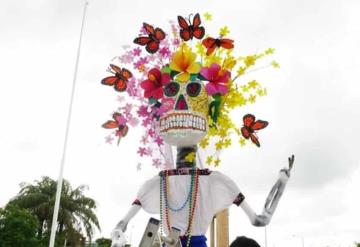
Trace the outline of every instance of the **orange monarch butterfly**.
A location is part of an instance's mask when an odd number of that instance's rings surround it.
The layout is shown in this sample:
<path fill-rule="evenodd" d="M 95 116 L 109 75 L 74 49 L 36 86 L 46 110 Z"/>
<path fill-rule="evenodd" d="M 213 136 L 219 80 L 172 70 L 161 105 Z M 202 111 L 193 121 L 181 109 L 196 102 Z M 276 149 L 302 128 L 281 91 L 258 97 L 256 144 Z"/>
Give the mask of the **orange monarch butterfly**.
<path fill-rule="evenodd" d="M 115 90 L 121 92 L 126 90 L 128 80 L 132 77 L 132 73 L 128 70 L 124 68 L 120 69 L 118 66 L 111 64 L 110 65 L 111 69 L 113 70 L 109 71 L 114 74 L 114 76 L 110 76 L 103 79 L 102 79 L 101 83 L 105 85 L 112 86 L 114 86 Z"/>
<path fill-rule="evenodd" d="M 179 16 L 178 17 L 178 23 L 181 28 L 180 33 L 180 37 L 185 41 L 187 41 L 194 38 L 192 37 L 194 37 L 198 39 L 202 39 L 203 38 L 205 34 L 205 30 L 204 27 L 200 26 L 201 22 L 200 15 L 197 13 L 194 17 L 192 23 L 191 23 L 189 19 L 189 24 L 183 17 Z"/>
<path fill-rule="evenodd" d="M 163 30 L 159 28 L 154 28 L 153 26 L 143 22 L 143 26 L 146 31 L 149 37 L 143 36 L 135 38 L 133 42 L 138 45 L 145 46 L 146 51 L 152 54 L 158 51 L 159 47 L 160 41 L 164 39 L 166 35 L 165 34 Z"/>
<path fill-rule="evenodd" d="M 233 40 L 229 39 L 225 39 L 219 38 L 215 39 L 215 38 L 208 37 L 202 41 L 202 43 L 207 49 L 206 55 L 208 56 L 211 55 L 215 48 L 222 47 L 226 49 L 230 49 L 234 48 L 233 42 L 234 42 Z"/>
<path fill-rule="evenodd" d="M 121 138 L 126 136 L 128 132 L 128 128 L 129 129 L 126 123 L 127 121 L 122 114 L 118 113 L 114 113 L 112 117 L 113 117 L 113 120 L 109 120 L 102 125 L 103 128 L 109 129 L 113 129 L 117 128 L 116 133 L 115 135 L 118 136 L 118 145 L 120 142 Z"/>
<path fill-rule="evenodd" d="M 259 120 L 255 121 L 255 116 L 251 114 L 247 114 L 243 117 L 243 121 L 244 125 L 241 129 L 241 132 L 244 138 L 248 139 L 250 138 L 251 140 L 256 146 L 260 147 L 260 143 L 257 136 L 256 137 L 255 131 L 265 128 L 268 124 L 268 122 L 267 121 Z"/>

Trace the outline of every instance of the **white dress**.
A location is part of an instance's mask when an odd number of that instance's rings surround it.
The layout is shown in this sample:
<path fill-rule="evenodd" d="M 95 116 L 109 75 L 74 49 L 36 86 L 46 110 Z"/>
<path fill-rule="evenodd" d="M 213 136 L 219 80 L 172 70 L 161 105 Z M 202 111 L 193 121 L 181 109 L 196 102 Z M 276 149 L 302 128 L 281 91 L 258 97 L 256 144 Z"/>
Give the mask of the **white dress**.
<path fill-rule="evenodd" d="M 227 176 L 217 171 L 201 170 L 203 171 L 207 171 L 207 174 L 201 175 L 199 177 L 199 188 L 196 207 L 193 220 L 192 235 L 205 235 L 214 215 L 220 211 L 229 207 L 235 201 L 239 205 L 244 198 L 236 184 Z M 143 184 L 138 193 L 136 202 L 140 204 L 145 211 L 151 214 L 159 214 L 160 204 L 160 175 L 157 175 Z M 172 208 L 180 208 L 186 200 L 190 189 L 191 175 L 172 175 L 168 177 L 169 184 L 168 203 Z M 168 210 L 169 213 L 170 225 L 181 230 L 181 234 L 185 234 L 188 224 L 189 207 L 188 204 L 180 211 L 173 212 L 175 211 Z M 164 209 L 163 212 L 163 220 L 164 232 L 167 230 Z"/>

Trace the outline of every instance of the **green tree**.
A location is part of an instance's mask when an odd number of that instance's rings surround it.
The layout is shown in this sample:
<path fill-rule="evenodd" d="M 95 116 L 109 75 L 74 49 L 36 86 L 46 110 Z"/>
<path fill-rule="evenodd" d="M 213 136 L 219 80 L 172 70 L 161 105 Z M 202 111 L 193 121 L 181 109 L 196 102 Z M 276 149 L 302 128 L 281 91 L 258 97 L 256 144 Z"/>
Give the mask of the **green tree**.
<path fill-rule="evenodd" d="M 98 247 L 110 247 L 111 245 L 111 239 L 105 238 L 100 238 L 95 241 L 97 243 Z"/>
<path fill-rule="evenodd" d="M 77 238 L 79 242 L 84 238 L 82 234 L 84 232 L 89 239 L 91 239 L 95 229 L 96 228 L 100 230 L 99 222 L 95 213 L 96 205 L 94 200 L 84 195 L 84 192 L 87 188 L 87 186 L 82 185 L 74 189 L 71 186 L 69 182 L 64 179 L 62 189 L 58 219 L 58 224 L 57 233 L 65 238 L 67 242 L 74 242 Z M 39 222 L 37 233 L 39 239 L 44 238 L 48 235 L 51 227 L 56 192 L 57 182 L 49 177 L 42 177 L 41 180 L 36 180 L 34 184 L 21 184 L 21 189 L 17 196 L 11 201 L 9 203 L 29 210 L 32 214 L 36 216 Z"/>
<path fill-rule="evenodd" d="M 11 247 L 15 246 L 20 247 L 38 247 L 39 243 L 36 237 L 36 234 L 38 226 L 38 222 L 35 216 L 34 216 L 27 210 L 18 208 L 12 205 L 8 205 L 3 209 L 0 208 L 0 247 Z"/>

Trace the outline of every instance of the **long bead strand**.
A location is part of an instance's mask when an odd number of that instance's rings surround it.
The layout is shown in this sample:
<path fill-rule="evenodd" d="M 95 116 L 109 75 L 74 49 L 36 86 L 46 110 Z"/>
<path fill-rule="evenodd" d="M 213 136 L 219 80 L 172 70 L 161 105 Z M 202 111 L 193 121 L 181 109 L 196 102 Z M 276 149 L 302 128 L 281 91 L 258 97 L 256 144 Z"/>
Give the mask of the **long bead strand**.
<path fill-rule="evenodd" d="M 192 233 L 193 220 L 196 206 L 198 190 L 199 178 L 199 173 L 197 169 L 193 172 L 196 174 L 195 184 L 194 189 L 192 194 L 191 207 L 189 204 L 189 216 L 188 223 L 187 236 L 187 240 L 186 247 L 190 247 L 191 237 L 192 236 L 191 231 Z"/>
<path fill-rule="evenodd" d="M 164 232 L 163 231 L 163 195 L 164 197 L 163 192 L 164 194 L 163 187 L 163 176 L 160 176 L 160 231 L 162 236 Z"/>

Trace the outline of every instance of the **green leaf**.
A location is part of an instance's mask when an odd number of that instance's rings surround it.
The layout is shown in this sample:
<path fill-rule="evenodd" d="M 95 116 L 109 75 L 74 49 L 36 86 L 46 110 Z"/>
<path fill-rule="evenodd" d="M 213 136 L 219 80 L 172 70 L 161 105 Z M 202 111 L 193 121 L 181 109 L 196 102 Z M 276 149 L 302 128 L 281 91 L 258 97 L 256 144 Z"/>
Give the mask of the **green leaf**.
<path fill-rule="evenodd" d="M 162 68 L 161 71 L 162 73 L 166 73 L 171 74 L 171 68 L 168 66 L 166 66 Z"/>
<path fill-rule="evenodd" d="M 176 71 L 171 70 L 170 75 L 172 80 L 177 74 L 181 73 Z"/>
<path fill-rule="evenodd" d="M 149 103 L 152 105 L 158 103 L 158 100 L 152 97 L 149 98 Z"/>
<path fill-rule="evenodd" d="M 198 77 L 198 74 L 190 74 L 190 81 L 196 81 L 197 77 Z"/>
<path fill-rule="evenodd" d="M 202 81 L 208 81 L 204 76 L 199 73 L 198 75 L 197 73 L 197 78 L 201 80 Z"/>

